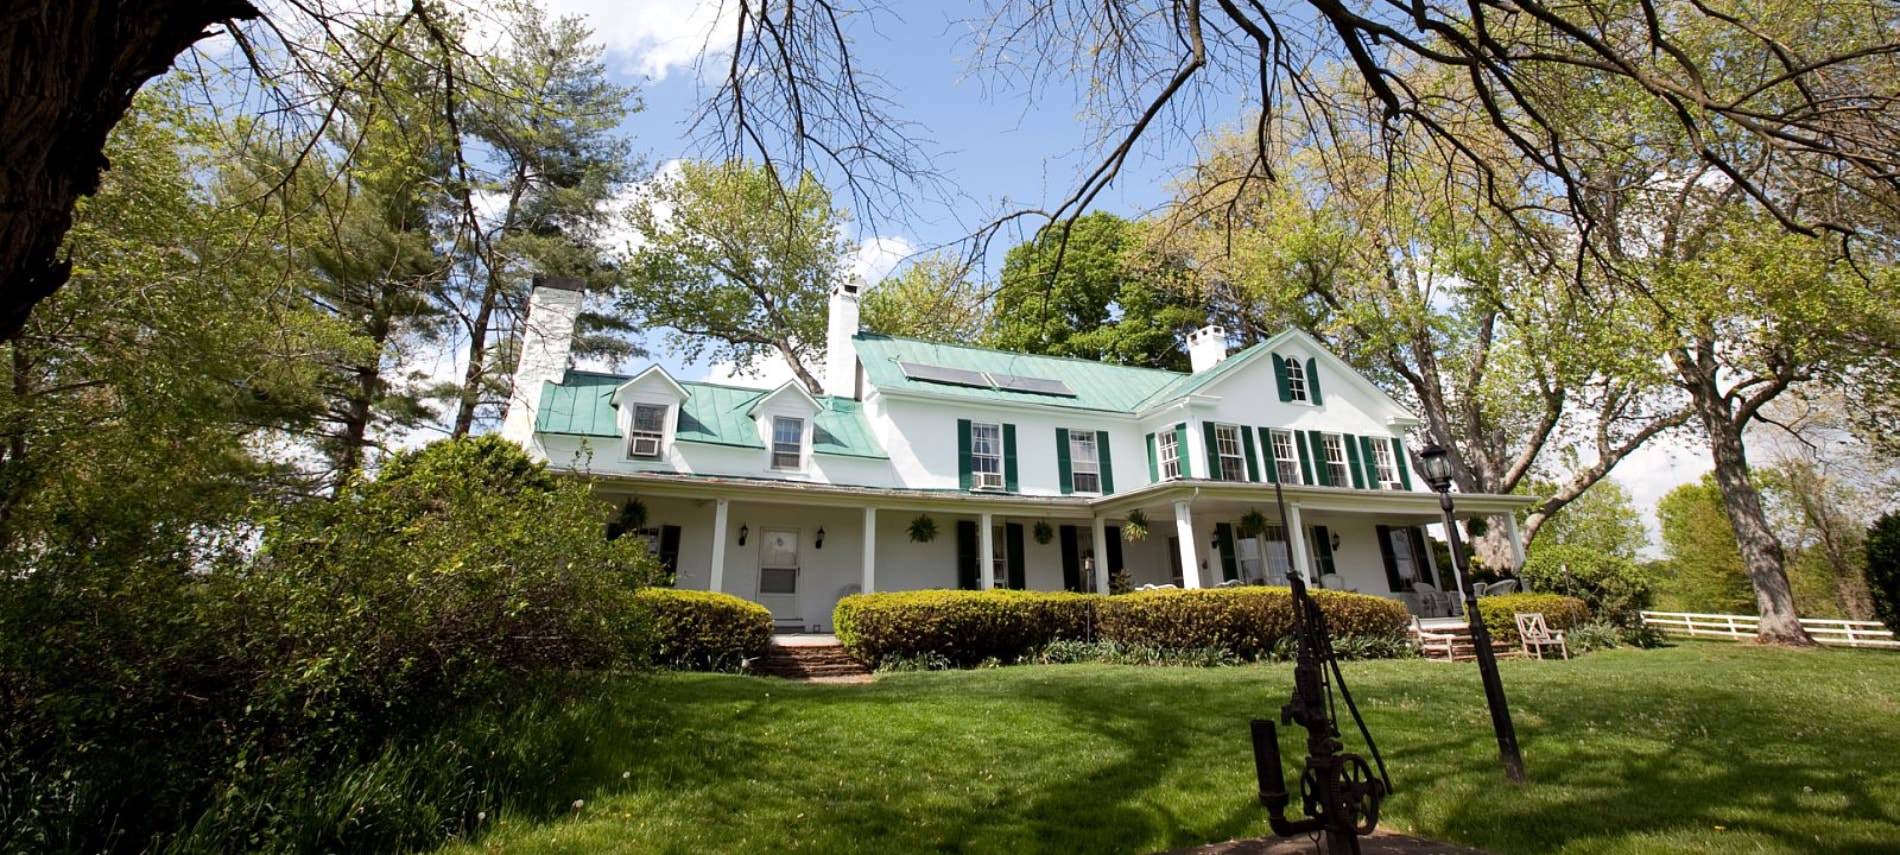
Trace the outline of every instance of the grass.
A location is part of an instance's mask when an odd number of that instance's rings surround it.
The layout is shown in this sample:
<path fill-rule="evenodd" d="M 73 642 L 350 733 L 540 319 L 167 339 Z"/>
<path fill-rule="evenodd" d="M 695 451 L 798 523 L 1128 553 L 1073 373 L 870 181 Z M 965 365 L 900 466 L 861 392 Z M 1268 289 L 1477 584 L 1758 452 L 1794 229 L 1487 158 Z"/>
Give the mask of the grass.
<path fill-rule="evenodd" d="M 590 695 L 585 709 L 543 710 L 517 727 L 586 730 L 566 766 L 492 818 L 458 852 L 1146 852 L 1266 832 L 1256 804 L 1245 721 L 1276 710 L 1291 687 L 1286 665 L 1193 669 L 1071 665 L 892 675 L 863 686 L 808 685 L 734 676 L 665 675 L 622 681 Z M 1876 652 L 1772 650 L 1739 645 L 1691 644 L 1657 651 L 1605 651 L 1571 662 L 1506 662 L 1502 670 L 1532 780 L 1520 789 L 1503 784 L 1475 669 L 1421 661 L 1351 663 L 1345 672 L 1389 761 L 1397 792 L 1386 804 L 1384 826 L 1508 853 L 1780 852 L 1847 853 L 1900 850 L 1900 656 Z M 1300 756 L 1297 734 L 1282 734 L 1288 758 Z"/>

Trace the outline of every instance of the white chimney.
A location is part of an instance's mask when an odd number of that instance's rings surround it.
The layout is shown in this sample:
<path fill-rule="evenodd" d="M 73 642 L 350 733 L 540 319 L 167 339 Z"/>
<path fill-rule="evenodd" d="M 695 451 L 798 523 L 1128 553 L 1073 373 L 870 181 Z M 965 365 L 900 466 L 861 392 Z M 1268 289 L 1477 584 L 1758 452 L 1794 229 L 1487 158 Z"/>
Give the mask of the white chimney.
<path fill-rule="evenodd" d="M 824 393 L 840 397 L 853 397 L 855 393 L 857 363 L 853 338 L 859 332 L 861 283 L 856 277 L 834 286 L 831 292 L 828 305 L 828 329 L 826 347 L 826 364 L 822 382 Z"/>
<path fill-rule="evenodd" d="M 1212 368 L 1224 361 L 1227 356 L 1227 334 L 1225 329 L 1218 325 L 1208 325 L 1188 335 L 1188 347 L 1192 372 L 1199 373 Z"/>
<path fill-rule="evenodd" d="M 527 446 L 531 440 L 544 382 L 560 382 L 565 375 L 584 296 L 582 280 L 576 278 L 536 276 L 532 287 L 521 343 L 521 350 L 501 431 L 502 437 Z"/>

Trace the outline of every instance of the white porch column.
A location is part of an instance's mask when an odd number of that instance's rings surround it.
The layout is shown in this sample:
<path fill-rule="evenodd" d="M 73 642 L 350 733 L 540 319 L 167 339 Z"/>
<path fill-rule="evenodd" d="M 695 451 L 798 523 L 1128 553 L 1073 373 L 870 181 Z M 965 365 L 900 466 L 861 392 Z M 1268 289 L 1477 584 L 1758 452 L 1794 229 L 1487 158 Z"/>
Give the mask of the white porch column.
<path fill-rule="evenodd" d="M 867 506 L 864 510 L 863 531 L 861 592 L 866 594 L 875 592 L 876 508 Z"/>
<path fill-rule="evenodd" d="M 720 498 L 715 500 L 715 512 L 713 525 L 710 574 L 708 590 L 716 592 L 722 591 L 725 560 L 729 510 L 729 499 Z"/>
<path fill-rule="evenodd" d="M 979 515 L 979 576 L 981 590 L 992 590 L 995 586 L 995 573 L 994 550 L 992 527 L 992 514 L 986 512 Z"/>
<path fill-rule="evenodd" d="M 1178 500 L 1173 503 L 1175 515 L 1180 556 L 1183 570 L 1183 586 L 1188 589 L 1198 589 L 1202 587 L 1201 569 L 1198 560 L 1196 539 L 1188 500 Z"/>
<path fill-rule="evenodd" d="M 1521 571 L 1525 565 L 1526 559 L 1525 551 L 1520 532 L 1519 525 L 1514 512 L 1508 512 L 1504 515 L 1507 538 L 1512 557 L 1514 571 Z"/>
<path fill-rule="evenodd" d="M 1300 505 L 1296 503 L 1289 503 L 1286 508 L 1287 524 L 1293 529 L 1286 533 L 1293 561 L 1293 570 L 1311 587 L 1316 582 L 1310 568 L 1305 532 Z"/>
<path fill-rule="evenodd" d="M 1107 595 L 1110 591 L 1109 577 L 1111 570 L 1108 564 L 1108 557 L 1106 522 L 1104 518 L 1097 516 L 1092 519 L 1092 535 L 1095 575 L 1094 583 L 1097 593 Z"/>

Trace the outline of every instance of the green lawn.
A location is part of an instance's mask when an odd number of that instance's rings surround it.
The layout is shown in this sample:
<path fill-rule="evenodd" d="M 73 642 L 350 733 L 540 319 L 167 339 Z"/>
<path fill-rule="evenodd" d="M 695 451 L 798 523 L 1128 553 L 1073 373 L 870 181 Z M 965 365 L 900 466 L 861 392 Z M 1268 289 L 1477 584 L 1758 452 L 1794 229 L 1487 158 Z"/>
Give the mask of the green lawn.
<path fill-rule="evenodd" d="M 590 728 L 592 737 L 537 803 L 586 802 L 578 812 L 504 812 L 464 851 L 583 852 L 1144 852 L 1266 832 L 1256 803 L 1245 721 L 1279 708 L 1290 686 L 1286 665 L 1197 670 L 1079 665 L 887 676 L 865 686 L 819 686 L 731 676 L 672 675 L 632 680 L 544 724 L 551 729 Z M 1764 650 L 1738 645 L 1693 644 L 1660 650 L 1603 652 L 1570 662 L 1506 662 L 1503 671 L 1532 781 L 1521 789 L 1503 785 L 1474 668 L 1412 660 L 1350 664 L 1346 673 L 1387 756 L 1397 792 L 1386 804 L 1386 826 L 1502 852 L 1900 852 L 1900 655 L 1873 652 Z M 1295 734 L 1282 737 L 1289 757 L 1298 756 Z"/>

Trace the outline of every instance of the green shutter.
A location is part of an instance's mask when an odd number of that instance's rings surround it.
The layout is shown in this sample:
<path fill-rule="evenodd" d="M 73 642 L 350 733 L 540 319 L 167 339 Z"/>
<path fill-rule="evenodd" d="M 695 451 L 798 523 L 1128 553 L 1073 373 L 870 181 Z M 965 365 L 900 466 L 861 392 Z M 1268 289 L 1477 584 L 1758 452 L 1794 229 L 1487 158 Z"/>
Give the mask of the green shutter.
<path fill-rule="evenodd" d="M 1221 555 L 1221 561 L 1224 580 L 1238 580 L 1238 565 L 1232 525 L 1225 523 L 1217 523 L 1215 528 Z"/>
<path fill-rule="evenodd" d="M 1207 477 L 1212 480 L 1219 480 L 1223 478 L 1222 468 L 1218 448 L 1217 436 L 1218 432 L 1217 425 L 1212 422 L 1203 422 L 1204 444 L 1204 454 L 1207 465 Z"/>
<path fill-rule="evenodd" d="M 1342 434 L 1341 439 L 1347 455 L 1348 466 L 1351 474 L 1352 487 L 1361 489 L 1365 488 L 1364 470 L 1362 465 L 1359 444 L 1355 436 L 1348 434 Z"/>
<path fill-rule="evenodd" d="M 1279 400 L 1283 402 L 1291 401 L 1291 389 L 1284 362 L 1277 353 L 1270 353 L 1275 377 Z"/>
<path fill-rule="evenodd" d="M 1002 431 L 1005 477 L 1005 491 L 1012 493 L 1019 492 L 1019 482 L 1016 452 L 1016 434 L 1014 424 L 1002 424 Z"/>
<path fill-rule="evenodd" d="M 1249 431 L 1242 426 L 1237 429 L 1243 447 L 1247 468 L 1247 477 L 1250 482 L 1260 482 L 1259 466 L 1257 454 Z"/>
<path fill-rule="evenodd" d="M 1323 435 L 1319 432 L 1308 432 L 1307 436 L 1311 444 L 1314 463 L 1314 471 L 1317 476 L 1315 483 L 1322 486 L 1334 486 L 1327 455 Z"/>
<path fill-rule="evenodd" d="M 1019 523 L 1005 523 L 1006 558 L 1006 574 L 1009 588 L 1019 590 L 1026 589 L 1026 574 L 1024 550 L 1024 527 Z"/>
<path fill-rule="evenodd" d="M 1188 437 L 1187 423 L 1183 422 L 1176 425 L 1175 430 L 1177 449 L 1177 454 L 1181 478 L 1190 479 L 1194 477 L 1191 466 L 1191 457 L 1188 453 L 1189 446 L 1187 441 Z"/>
<path fill-rule="evenodd" d="M 1275 484 L 1279 483 L 1278 467 L 1273 448 L 1271 430 L 1265 427 L 1257 427 L 1256 431 L 1260 440 L 1261 450 L 1265 458 L 1267 481 Z"/>
<path fill-rule="evenodd" d="M 1069 495 L 1073 493 L 1073 476 L 1068 428 L 1056 428 L 1056 449 L 1060 492 L 1064 495 Z"/>
<path fill-rule="evenodd" d="M 1333 551 L 1330 542 L 1331 536 L 1326 526 L 1311 526 L 1319 567 L 1319 578 L 1323 579 L 1327 575 L 1336 574 L 1336 567 Z"/>
<path fill-rule="evenodd" d="M 1302 478 L 1301 484 L 1312 484 L 1316 483 L 1309 453 L 1308 431 L 1296 431 L 1294 437 L 1299 459 Z"/>
<path fill-rule="evenodd" d="M 960 489 L 967 491 L 972 488 L 972 462 L 971 421 L 967 419 L 959 419 L 957 423 L 958 439 L 958 460 Z"/>
<path fill-rule="evenodd" d="M 1309 358 L 1306 363 L 1306 382 L 1309 402 L 1316 406 L 1323 405 L 1323 400 L 1315 359 Z"/>
<path fill-rule="evenodd" d="M 1404 490 L 1411 490 L 1412 486 L 1405 449 L 1401 438 L 1395 437 L 1391 439 L 1391 443 L 1400 480 Z"/>
<path fill-rule="evenodd" d="M 1396 558 L 1390 539 L 1391 527 L 1381 525 L 1375 527 L 1385 571 L 1388 581 L 1390 591 L 1394 593 L 1401 593 L 1409 590 L 1405 582 L 1399 574 L 1397 567 Z"/>
<path fill-rule="evenodd" d="M 1059 530 L 1059 536 L 1064 587 L 1066 591 L 1079 592 L 1083 590 L 1083 578 L 1079 545 L 1078 527 L 1071 525 L 1062 525 Z"/>
<path fill-rule="evenodd" d="M 1096 431 L 1096 441 L 1098 452 L 1098 466 L 1100 474 L 1101 494 L 1106 496 L 1114 492 L 1109 435 L 1104 431 Z"/>
<path fill-rule="evenodd" d="M 1376 452 L 1373 437 L 1360 437 L 1358 441 L 1362 448 L 1362 458 L 1368 486 L 1374 489 L 1382 489 L 1382 484 L 1378 472 Z"/>
<path fill-rule="evenodd" d="M 1151 483 L 1159 483 L 1161 479 L 1158 460 L 1158 453 L 1156 433 L 1148 433 L 1146 437 L 1146 441 L 1150 479 Z"/>
<path fill-rule="evenodd" d="M 979 543 L 976 522 L 969 520 L 957 520 L 956 527 L 957 564 L 959 587 L 966 590 L 974 590 L 980 587 L 977 554 Z"/>

